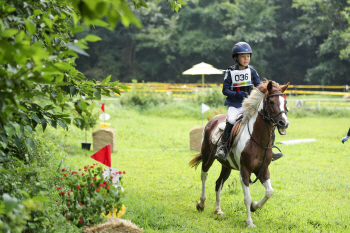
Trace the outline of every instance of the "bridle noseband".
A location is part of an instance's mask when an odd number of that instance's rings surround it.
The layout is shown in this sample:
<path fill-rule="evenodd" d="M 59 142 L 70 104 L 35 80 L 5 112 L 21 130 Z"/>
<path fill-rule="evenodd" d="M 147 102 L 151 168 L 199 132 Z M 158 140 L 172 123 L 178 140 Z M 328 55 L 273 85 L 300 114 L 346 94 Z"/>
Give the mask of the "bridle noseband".
<path fill-rule="evenodd" d="M 274 145 L 275 135 L 275 129 L 277 125 L 276 121 L 275 123 L 275 118 L 279 115 L 285 113 L 286 115 L 288 111 L 281 111 L 271 117 L 270 111 L 269 111 L 267 102 L 269 97 L 284 95 L 283 93 L 275 93 L 277 94 L 266 95 L 264 102 L 263 111 L 264 109 L 265 114 L 264 114 L 260 112 L 253 106 L 252 107 L 261 115 L 263 119 L 266 123 L 268 128 L 268 132 L 271 132 L 269 136 L 269 141 L 267 147 L 264 146 L 259 143 L 253 138 L 251 133 L 249 129 L 249 123 L 247 123 L 247 126 L 249 134 L 253 141 L 261 147 L 265 149 L 265 153 L 262 165 L 259 172 L 254 181 L 249 180 L 249 183 L 254 184 L 259 178 L 263 170 L 264 165 L 267 157 L 267 153 L 269 149 L 276 148 L 281 152 L 281 151 L 278 147 Z M 269 123 L 273 124 L 272 131 L 270 131 L 270 127 L 268 123 Z M 271 143 L 271 147 L 269 146 Z"/>

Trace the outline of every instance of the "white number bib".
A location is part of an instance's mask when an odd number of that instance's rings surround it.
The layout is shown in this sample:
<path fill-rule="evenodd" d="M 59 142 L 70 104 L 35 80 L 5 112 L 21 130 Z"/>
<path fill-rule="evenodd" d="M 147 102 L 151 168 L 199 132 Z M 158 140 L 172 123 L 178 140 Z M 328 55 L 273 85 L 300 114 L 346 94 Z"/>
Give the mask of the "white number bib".
<path fill-rule="evenodd" d="M 249 68 L 242 70 L 232 70 L 230 71 L 231 75 L 232 82 L 231 89 L 231 91 L 233 87 L 237 87 L 248 86 L 252 85 L 251 78 L 251 69 Z"/>

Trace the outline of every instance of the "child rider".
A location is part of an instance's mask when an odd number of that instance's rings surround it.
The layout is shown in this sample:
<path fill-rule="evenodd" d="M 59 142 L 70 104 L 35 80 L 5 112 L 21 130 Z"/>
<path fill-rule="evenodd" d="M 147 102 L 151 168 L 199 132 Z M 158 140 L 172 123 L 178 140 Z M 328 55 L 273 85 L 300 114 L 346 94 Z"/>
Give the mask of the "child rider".
<path fill-rule="evenodd" d="M 252 53 L 253 53 L 251 48 L 249 44 L 245 42 L 239 42 L 234 45 L 232 52 L 232 56 L 237 64 L 228 68 L 225 75 L 224 80 L 222 93 L 227 97 L 225 101 L 224 105 L 228 107 L 227 121 L 222 137 L 222 145 L 218 149 L 215 155 L 216 159 L 222 162 L 226 161 L 228 154 L 228 149 L 225 145 L 229 137 L 234 124 L 237 118 L 240 114 L 242 110 L 242 106 L 243 98 L 247 97 L 253 89 L 253 84 L 256 88 L 260 83 L 260 78 L 257 72 L 253 67 L 249 65 Z M 282 153 L 273 153 L 273 161 L 283 156 Z"/>

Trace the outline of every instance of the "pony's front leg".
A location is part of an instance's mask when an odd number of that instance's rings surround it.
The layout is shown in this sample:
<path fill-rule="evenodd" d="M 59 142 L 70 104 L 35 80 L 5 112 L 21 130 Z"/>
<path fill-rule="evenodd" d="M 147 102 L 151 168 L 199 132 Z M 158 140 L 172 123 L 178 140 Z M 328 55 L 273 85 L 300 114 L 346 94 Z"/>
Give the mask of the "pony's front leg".
<path fill-rule="evenodd" d="M 250 207 L 252 202 L 252 198 L 250 194 L 249 187 L 249 181 L 250 175 L 251 173 L 247 171 L 245 172 L 242 171 L 242 166 L 241 168 L 241 182 L 244 195 L 244 202 L 246 207 L 247 213 L 246 224 L 247 222 L 248 227 L 255 227 L 255 225 L 253 223 L 251 216 L 251 211 Z"/>
<path fill-rule="evenodd" d="M 269 170 L 267 169 L 263 172 L 261 180 L 260 181 L 265 188 L 266 189 L 266 193 L 264 197 L 258 202 L 253 202 L 251 206 L 251 211 L 253 212 L 257 210 L 258 208 L 262 208 L 269 198 L 272 197 L 273 193 L 273 189 L 271 185 Z"/>
<path fill-rule="evenodd" d="M 200 197 L 200 201 L 198 202 L 197 203 L 197 210 L 199 211 L 203 211 L 205 206 L 206 195 L 205 193 L 206 185 L 206 181 L 208 176 L 208 172 L 204 172 L 202 169 L 201 174 L 202 188 Z"/>

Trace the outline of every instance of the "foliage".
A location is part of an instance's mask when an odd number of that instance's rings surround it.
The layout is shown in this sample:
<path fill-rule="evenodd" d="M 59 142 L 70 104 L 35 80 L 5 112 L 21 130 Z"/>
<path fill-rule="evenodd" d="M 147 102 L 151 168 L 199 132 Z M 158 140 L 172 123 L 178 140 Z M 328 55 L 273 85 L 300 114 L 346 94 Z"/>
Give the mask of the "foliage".
<path fill-rule="evenodd" d="M 143 86 L 143 85 L 138 86 L 136 80 L 133 80 L 133 86 L 130 92 L 123 95 L 120 99 L 122 105 L 135 106 L 139 106 L 144 107 L 148 105 L 157 105 L 169 103 L 171 100 L 172 102 L 172 97 L 167 95 L 166 93 L 157 93 L 152 90 L 149 90 L 147 86 Z"/>
<path fill-rule="evenodd" d="M 120 89 L 127 89 L 117 81 L 110 82 L 112 76 L 103 77 L 102 81 L 89 80 L 80 72 L 76 68 L 75 60 L 79 55 L 90 56 L 83 50 L 88 48 L 88 42 L 96 42 L 102 38 L 94 35 L 88 35 L 78 40 L 72 38 L 75 33 L 83 31 L 85 27 L 98 26 L 113 30 L 119 22 L 126 27 L 132 24 L 139 28 L 143 25 L 133 14 L 128 4 L 133 4 L 136 8 L 147 6 L 143 0 L 135 0 L 131 2 L 123 0 L 40 0 L 6 0 L 0 2 L 0 134 L 0 149 L 1 189 L 1 194 L 5 193 L 17 199 L 16 203 L 22 203 L 36 198 L 43 194 L 49 196 L 50 191 L 44 178 L 40 176 L 41 172 L 48 173 L 47 169 L 55 167 L 39 160 L 47 161 L 50 154 L 40 149 L 46 142 L 32 137 L 40 127 L 43 132 L 49 125 L 56 129 L 58 125 L 68 131 L 68 124 L 75 123 L 85 128 L 82 119 L 72 114 L 72 105 L 77 102 L 76 109 L 81 110 L 81 116 L 90 116 L 93 106 L 88 104 L 87 100 L 100 100 L 102 95 L 110 96 L 111 91 L 120 95 Z M 29 232 L 51 231 L 53 227 L 48 224 L 48 214 L 32 208 L 28 219 L 26 210 L 22 211 L 24 221 L 18 221 L 18 229 L 24 229 Z M 170 7 L 176 11 L 186 2 L 170 0 Z M 11 218 L 1 216 L 5 226 L 11 224 Z M 52 184 L 54 175 L 50 174 L 46 180 Z M 39 104 L 35 103 L 36 98 L 41 98 L 45 100 Z"/>
<path fill-rule="evenodd" d="M 208 121 L 210 120 L 217 115 L 222 114 L 228 114 L 224 111 L 227 110 L 222 106 L 218 107 L 220 108 L 211 109 L 207 111 L 206 110 L 205 117 Z"/>
<path fill-rule="evenodd" d="M 102 214 L 102 211 L 106 216 L 110 212 L 112 212 L 114 208 L 121 211 L 122 204 L 120 200 L 121 192 L 119 185 L 118 188 L 114 187 L 113 179 L 116 174 L 112 174 L 112 176 L 105 180 L 102 172 L 102 167 L 98 166 L 96 169 L 97 164 L 93 165 L 86 165 L 84 168 L 84 172 L 79 169 L 79 172 L 71 169 L 67 170 L 64 168 L 61 170 L 62 174 L 60 186 L 56 189 L 61 198 L 57 200 L 58 206 L 62 208 L 56 215 L 60 214 L 77 226 L 81 227 L 92 224 L 92 225 L 102 223 L 105 219 Z M 122 177 L 120 174 L 119 180 L 120 182 Z"/>
<path fill-rule="evenodd" d="M 210 93 L 209 89 L 206 94 L 198 94 L 198 96 L 196 98 L 192 99 L 193 102 L 200 105 L 201 103 L 205 103 L 207 105 L 211 107 L 215 107 L 222 106 L 224 103 L 226 98 L 227 97 L 222 94 L 222 90 L 219 88 L 213 87 Z"/>
<path fill-rule="evenodd" d="M 148 82 L 197 82 L 201 76 L 192 76 L 182 75 L 183 71 L 198 63 L 203 61 L 211 64 L 218 68 L 225 69 L 234 63 L 231 57 L 231 50 L 234 44 L 239 41 L 246 41 L 251 44 L 253 51 L 251 63 L 257 70 L 261 78 L 272 79 L 284 84 L 289 81 L 293 84 L 335 84 L 344 85 L 347 81 L 346 75 L 349 71 L 349 22 L 349 4 L 347 0 L 328 0 L 324 1 L 312 0 L 267 0 L 231 1 L 227 0 L 213 1 L 190 0 L 184 9 L 180 9 L 179 14 L 173 15 L 165 5 L 148 2 L 148 7 L 134 12 L 140 18 L 144 26 L 141 31 L 132 26 L 127 29 L 121 26 L 117 27 L 114 31 L 108 31 L 104 29 L 90 29 L 104 40 L 90 46 L 91 57 L 84 57 L 77 59 L 77 65 L 85 73 L 88 78 L 101 78 L 107 73 L 114 73 L 115 77 L 124 82 L 129 82 L 134 78 Z M 217 75 L 205 76 L 211 82 L 221 83 L 222 76 Z M 80 38 L 85 37 L 87 32 L 76 36 Z M 121 43 L 113 43 L 116 37 Z"/>
<path fill-rule="evenodd" d="M 303 14 L 300 18 L 300 22 L 297 28 L 301 32 L 300 44 L 305 44 L 312 47 L 314 51 L 314 56 L 311 62 L 312 66 L 308 69 L 305 77 L 307 81 L 315 83 L 328 84 L 340 83 L 339 79 L 346 83 L 347 79 L 346 78 L 349 71 L 349 58 L 344 49 L 350 41 L 346 39 L 349 26 L 346 18 L 349 13 L 349 4 L 347 0 L 335 1 L 336 0 L 316 1 L 295 0 L 292 6 L 303 10 Z"/>
<path fill-rule="evenodd" d="M 27 193 L 23 192 L 28 198 L 26 200 L 20 201 L 15 197 L 11 197 L 9 194 L 5 193 L 2 196 L 2 200 L 0 200 L 0 228 L 1 232 L 21 232 L 24 230 L 27 223 L 31 218 L 30 216 L 31 212 L 36 211 L 43 211 L 43 207 L 42 203 L 43 199 L 38 197 L 30 198 Z"/>

